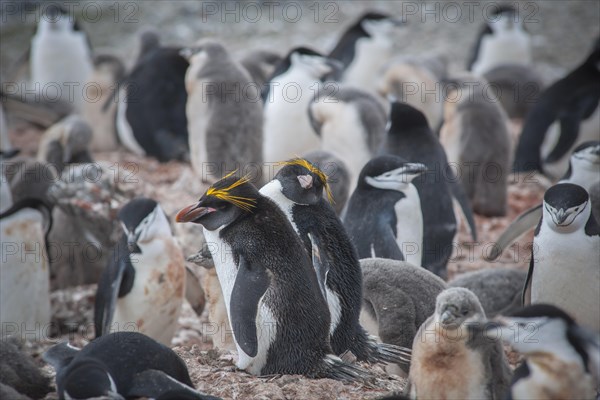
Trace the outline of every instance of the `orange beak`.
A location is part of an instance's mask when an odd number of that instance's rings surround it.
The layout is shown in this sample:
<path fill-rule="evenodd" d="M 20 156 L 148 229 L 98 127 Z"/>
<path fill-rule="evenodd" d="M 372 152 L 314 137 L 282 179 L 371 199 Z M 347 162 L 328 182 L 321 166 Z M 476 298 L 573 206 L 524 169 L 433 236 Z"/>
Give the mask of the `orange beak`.
<path fill-rule="evenodd" d="M 197 204 L 194 204 L 184 208 L 177 213 L 175 217 L 175 221 L 179 223 L 192 222 L 208 214 L 216 211 L 216 209 L 209 207 L 201 207 Z"/>

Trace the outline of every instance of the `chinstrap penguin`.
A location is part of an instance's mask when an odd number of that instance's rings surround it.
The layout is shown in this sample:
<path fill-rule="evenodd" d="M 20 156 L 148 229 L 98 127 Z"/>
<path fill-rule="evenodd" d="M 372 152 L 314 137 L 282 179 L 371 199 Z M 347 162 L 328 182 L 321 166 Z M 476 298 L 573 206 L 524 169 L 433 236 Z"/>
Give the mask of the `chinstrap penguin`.
<path fill-rule="evenodd" d="M 414 338 L 413 355 L 409 376 L 409 385 L 405 391 L 414 399 L 420 398 L 429 399 L 437 398 L 456 399 L 501 399 L 510 385 L 511 371 L 500 340 L 477 334 L 471 334 L 469 326 L 473 324 L 480 325 L 485 322 L 485 313 L 476 295 L 466 288 L 449 288 L 437 296 L 435 312 L 421 327 Z"/>
<path fill-rule="evenodd" d="M 529 65 L 533 63 L 531 37 L 524 25 L 524 18 L 517 8 L 509 4 L 496 6 L 479 33 L 466 68 L 477 75 L 481 76 L 496 66 L 504 64 L 514 64 Z"/>
<path fill-rule="evenodd" d="M 209 246 L 221 286 L 238 354 L 237 367 L 255 375 L 284 374 L 301 374 L 311 377 L 327 377 L 347 380 L 362 379 L 368 372 L 345 363 L 331 353 L 329 342 L 330 324 L 329 309 L 322 293 L 308 253 L 285 215 L 273 201 L 260 194 L 247 177 L 238 178 L 230 173 L 210 187 L 197 203 L 183 209 L 176 215 L 176 221 L 197 223 L 203 225 L 206 242 Z"/>
<path fill-rule="evenodd" d="M 138 332 L 115 332 L 96 339 L 81 349 L 75 347 L 66 342 L 59 343 L 46 351 L 43 355 L 44 360 L 56 370 L 56 384 L 59 397 L 69 399 L 84 399 L 104 396 L 120 399 L 134 397 L 148 397 L 155 398 L 174 390 L 179 390 L 198 400 L 216 400 L 215 397 L 203 395 L 195 391 L 185 363 L 176 353 L 169 348 Z"/>
<path fill-rule="evenodd" d="M 117 214 L 125 233 L 115 247 L 99 282 L 96 298 L 94 314 L 94 321 L 97 337 L 113 331 L 121 331 L 134 329 L 168 346 L 177 328 L 177 321 L 183 300 L 186 275 L 182 251 L 172 234 L 170 225 L 162 208 L 153 200 L 146 198 L 136 198 L 127 203 Z"/>
<path fill-rule="evenodd" d="M 559 308 L 548 304 L 536 304 L 524 308 L 508 316 L 500 316 L 484 326 L 483 334 L 494 339 L 499 338 L 515 350 L 524 355 L 525 359 L 517 368 L 505 398 L 512 400 L 539 399 L 543 400 L 560 399 L 596 399 L 597 394 L 596 390 L 600 381 L 600 337 L 576 324 L 572 317 Z"/>
<path fill-rule="evenodd" d="M 378 362 L 383 361 L 398 363 L 408 361 L 401 349 L 377 343 L 374 337 L 370 337 L 359 323 L 362 298 L 362 276 L 356 251 L 329 202 L 333 202 L 327 176 L 323 172 L 304 159 L 286 161 L 273 180 L 260 189 L 260 193 L 274 201 L 281 209 L 289 220 L 302 241 L 308 253 L 312 256 L 313 264 L 322 293 L 328 304 L 331 317 L 330 338 L 331 346 L 335 354 L 341 355 L 349 351 L 360 361 Z"/>
<path fill-rule="evenodd" d="M 391 121 L 386 140 L 382 146 L 380 153 L 396 155 L 412 163 L 423 163 L 427 168 L 427 172 L 413 180 L 413 184 L 417 189 L 420 199 L 423 218 L 423 238 L 422 261 L 421 265 L 438 275 L 444 277 L 446 273 L 446 265 L 453 249 L 452 242 L 457 230 L 457 220 L 453 205 L 453 197 L 457 200 L 468 223 L 473 239 L 476 240 L 476 228 L 469 202 L 453 170 L 448 167 L 447 157 L 439 140 L 431 130 L 423 113 L 405 103 L 393 102 L 391 109 Z"/>
<path fill-rule="evenodd" d="M 581 144 L 572 152 L 569 163 L 569 168 L 564 176 L 558 183 L 570 183 L 579 185 L 588 191 L 592 205 L 592 213 L 597 221 L 600 216 L 600 212 L 596 211 L 600 204 L 600 198 L 595 199 L 592 193 L 594 185 L 600 184 L 600 141 L 589 141 Z M 527 210 L 518 216 L 516 220 L 512 222 L 495 242 L 489 254 L 485 256 L 486 260 L 492 261 L 499 257 L 504 250 L 525 233 L 535 228 L 542 216 L 543 209 L 541 204 Z"/>
<path fill-rule="evenodd" d="M 138 155 L 155 157 L 161 162 L 172 160 L 187 160 L 189 156 L 186 110 L 187 93 L 185 86 L 185 75 L 189 65 L 187 60 L 180 54 L 181 48 L 160 46 L 150 48 L 138 61 L 126 77 L 122 80 L 110 99 L 104 104 L 107 109 L 112 101 L 117 101 L 116 128 L 120 142 L 131 152 Z"/>
<path fill-rule="evenodd" d="M 377 75 L 385 64 L 393 55 L 396 31 L 404 25 L 401 21 L 379 12 L 368 12 L 363 15 L 345 31 L 329 54 L 329 57 L 340 61 L 344 65 L 341 74 L 341 80 L 345 83 L 368 91 L 375 92 L 375 86 Z"/>
<path fill-rule="evenodd" d="M 600 332 L 600 318 L 598 314 L 600 307 L 600 233 L 600 227 L 591 213 L 591 206 L 588 193 L 580 186 L 568 183 L 560 183 L 547 190 L 544 196 L 542 217 L 535 232 L 528 274 L 523 294 L 523 304 L 548 303 L 558 306 L 573 316 L 577 323 L 596 332 Z"/>
<path fill-rule="evenodd" d="M 513 168 L 515 172 L 539 171 L 556 178 L 561 176 L 566 171 L 568 160 L 565 156 L 579 143 L 589 140 L 600 140 L 600 134 L 598 130 L 598 123 L 600 95 L 600 40 L 598 38 L 591 53 L 585 61 L 563 78 L 553 84 L 541 93 L 539 102 L 534 106 L 526 117 L 516 150 Z M 543 154 L 543 145 L 552 132 L 553 124 L 558 126 L 559 136 L 555 145 L 547 154 Z"/>
<path fill-rule="evenodd" d="M 283 60 L 279 63 L 263 90 L 262 96 L 264 104 L 263 157 L 265 162 L 270 163 L 282 161 L 305 153 L 320 148 L 320 138 L 312 129 L 307 110 L 310 103 L 323 85 L 322 80 L 338 68 L 338 62 L 330 59 L 310 49 L 301 47 L 291 50 Z M 324 85 L 333 89 L 337 88 L 337 83 L 329 82 Z"/>
<path fill-rule="evenodd" d="M 405 260 L 417 266 L 422 266 L 423 242 L 423 216 L 418 191 L 412 183 L 413 179 L 427 170 L 424 164 L 407 162 L 402 158 L 388 155 L 376 157 L 367 163 L 361 172 L 356 189 L 349 199 L 347 210 L 344 216 L 344 224 L 352 241 L 357 249 L 359 258 L 388 258 L 398 260 Z"/>

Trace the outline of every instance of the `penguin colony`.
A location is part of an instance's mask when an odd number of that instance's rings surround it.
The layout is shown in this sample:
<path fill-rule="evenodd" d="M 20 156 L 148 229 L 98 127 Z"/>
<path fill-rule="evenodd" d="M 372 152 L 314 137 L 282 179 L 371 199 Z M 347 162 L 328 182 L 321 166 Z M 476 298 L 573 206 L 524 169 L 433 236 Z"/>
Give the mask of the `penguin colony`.
<path fill-rule="evenodd" d="M 67 10 L 52 4 L 44 8 L 29 55 L 32 83 L 100 81 L 113 89 L 100 106 L 87 104 L 83 98 L 59 99 L 60 108 L 2 97 L 0 164 L 2 168 L 0 223 L 2 241 L 0 318 L 2 323 L 0 393 L 7 398 L 43 398 L 51 389 L 48 378 L 11 337 L 51 323 L 50 291 L 82 281 L 97 284 L 93 322 L 95 338 L 82 346 L 63 341 L 45 350 L 42 359 L 55 370 L 55 389 L 60 399 L 112 398 L 217 399 L 196 390 L 185 362 L 171 349 L 185 298 L 200 316 L 206 291 L 209 319 L 217 328 L 212 345 L 233 351 L 237 372 L 259 377 L 288 374 L 368 385 L 374 378 L 369 366 L 380 363 L 386 373 L 408 380 L 403 391 L 386 398 L 437 399 L 596 399 L 600 389 L 600 229 L 598 218 L 600 175 L 600 129 L 593 125 L 600 99 L 600 39 L 570 72 L 543 88 L 532 48 L 532 37 L 513 5 L 499 6 L 480 30 L 464 73 L 451 72 L 445 55 L 406 55 L 397 49 L 396 38 L 412 29 L 401 17 L 371 11 L 351 23 L 328 53 L 302 46 L 289 49 L 252 51 L 240 59 L 215 37 L 176 46 L 163 46 L 159 32 L 148 30 L 141 34 L 137 59 L 122 60 L 111 54 L 94 54 L 85 33 Z M 199 199 L 188 206 L 177 194 L 172 205 L 133 192 L 123 198 L 108 198 L 117 204 L 105 225 L 94 224 L 101 204 L 87 203 L 75 193 L 67 200 L 58 196 L 65 186 L 81 180 L 87 165 L 106 172 L 106 168 L 93 162 L 97 151 L 113 151 L 117 148 L 162 162 L 176 161 L 187 169 L 186 183 L 171 188 Z M 492 247 L 487 259 L 494 260 L 518 237 L 535 228 L 528 270 L 490 268 L 445 280 L 461 223 L 476 242 L 479 218 L 507 215 L 509 173 L 546 175 L 550 183 L 541 204 L 520 215 Z M 77 235 L 105 252 L 97 272 L 93 263 L 75 262 L 63 267 L 49 256 L 52 242 L 64 243 Z M 27 113 L 44 131 L 34 160 L 11 144 L 6 120 Z M 481 90 L 454 102 L 447 100 L 473 83 L 503 87 L 504 96 L 488 98 Z M 445 101 L 435 102 L 404 93 L 409 82 L 445 95 Z M 510 95 L 526 84 L 536 87 L 531 103 Z M 503 344 L 523 355 L 514 372 L 509 364 Z M 189 263 L 205 266 L 203 288 Z M 24 179 L 34 170 L 48 173 L 34 184 Z M 285 87 L 296 85 L 301 95 L 290 102 Z M 523 125 L 519 136 L 510 134 L 511 124 Z M 490 165 L 500 171 L 500 178 L 489 179 Z M 185 255 L 184 240 L 199 252 Z"/>

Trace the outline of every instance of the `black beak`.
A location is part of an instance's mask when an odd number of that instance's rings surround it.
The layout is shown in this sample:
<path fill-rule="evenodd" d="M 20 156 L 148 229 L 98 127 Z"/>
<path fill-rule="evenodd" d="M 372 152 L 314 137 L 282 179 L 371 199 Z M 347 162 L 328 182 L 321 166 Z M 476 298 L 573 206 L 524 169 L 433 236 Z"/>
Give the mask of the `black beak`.
<path fill-rule="evenodd" d="M 141 253 L 141 250 L 137 243 L 138 237 L 139 239 L 138 235 L 133 234 L 129 234 L 127 238 L 127 242 L 128 250 L 132 253 Z"/>

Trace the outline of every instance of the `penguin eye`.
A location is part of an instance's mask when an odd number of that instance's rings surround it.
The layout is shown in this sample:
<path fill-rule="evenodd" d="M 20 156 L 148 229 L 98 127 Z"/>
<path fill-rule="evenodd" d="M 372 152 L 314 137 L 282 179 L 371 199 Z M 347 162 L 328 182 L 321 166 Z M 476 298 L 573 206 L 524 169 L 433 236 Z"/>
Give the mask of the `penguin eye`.
<path fill-rule="evenodd" d="M 462 311 L 461 309 L 461 313 L 464 317 L 465 316 L 469 314 L 469 310 L 467 309 L 463 309 Z"/>

